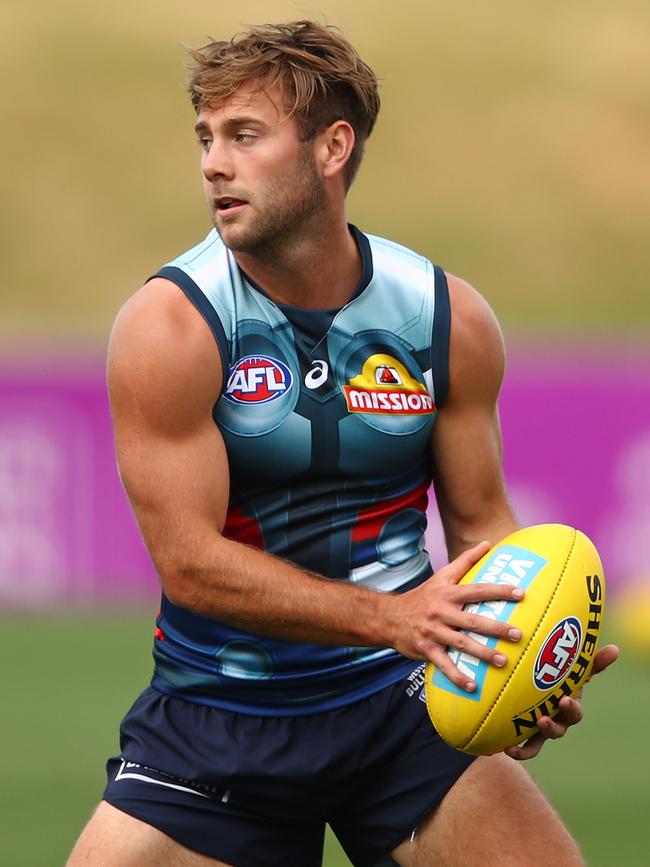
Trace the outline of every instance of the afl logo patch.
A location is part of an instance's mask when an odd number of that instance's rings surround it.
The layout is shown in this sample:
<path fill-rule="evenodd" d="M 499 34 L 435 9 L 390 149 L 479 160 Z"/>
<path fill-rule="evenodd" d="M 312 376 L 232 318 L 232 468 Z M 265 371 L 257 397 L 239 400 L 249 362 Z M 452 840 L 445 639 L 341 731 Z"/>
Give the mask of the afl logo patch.
<path fill-rule="evenodd" d="M 562 681 L 569 672 L 580 650 L 582 637 L 582 629 L 580 621 L 575 617 L 567 617 L 560 621 L 552 630 L 544 642 L 538 654 L 533 671 L 533 677 L 535 685 L 540 691 L 546 691 L 554 687 Z"/>
<path fill-rule="evenodd" d="M 282 397 L 292 386 L 293 379 L 290 369 L 282 362 L 269 356 L 251 356 L 240 359 L 235 366 L 231 368 L 224 395 L 226 399 L 235 404 L 259 404 L 268 403 Z"/>

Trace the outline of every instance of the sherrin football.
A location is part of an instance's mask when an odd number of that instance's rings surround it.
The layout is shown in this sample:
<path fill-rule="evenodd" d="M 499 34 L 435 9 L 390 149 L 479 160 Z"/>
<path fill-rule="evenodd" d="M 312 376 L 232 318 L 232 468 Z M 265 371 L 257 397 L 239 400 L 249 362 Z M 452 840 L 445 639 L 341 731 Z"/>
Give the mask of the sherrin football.
<path fill-rule="evenodd" d="M 506 666 L 498 668 L 452 648 L 446 652 L 461 672 L 475 683 L 476 689 L 472 694 L 456 686 L 432 664 L 426 666 L 425 694 L 429 715 L 440 736 L 453 748 L 475 755 L 488 755 L 524 741 L 537 731 L 536 721 L 542 716 L 555 716 L 561 697 L 576 694 L 590 674 L 604 612 L 605 584 L 601 561 L 593 544 L 583 533 L 565 525 L 547 524 L 521 529 L 505 539 L 478 561 L 459 583 L 505 583 L 525 589 L 525 595 L 522 601 L 491 601 L 469 604 L 465 610 L 520 627 L 522 639 L 516 643 L 471 633 L 472 638 L 496 649 L 507 657 Z"/>

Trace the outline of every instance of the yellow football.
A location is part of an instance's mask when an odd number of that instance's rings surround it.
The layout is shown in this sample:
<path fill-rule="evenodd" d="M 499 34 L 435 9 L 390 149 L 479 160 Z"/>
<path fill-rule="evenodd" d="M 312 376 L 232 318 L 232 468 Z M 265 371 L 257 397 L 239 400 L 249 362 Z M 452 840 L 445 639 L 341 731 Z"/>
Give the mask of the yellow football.
<path fill-rule="evenodd" d="M 431 720 L 441 737 L 454 748 L 475 755 L 488 755 L 524 741 L 538 730 L 535 722 L 542 716 L 555 716 L 561 698 L 576 693 L 589 677 L 603 617 L 605 598 L 605 583 L 601 561 L 593 544 L 583 533 L 565 525 L 547 524 L 520 529 L 491 549 L 458 583 L 506 583 L 526 590 L 523 601 L 490 601 L 465 605 L 465 610 L 520 627 L 522 639 L 516 643 L 471 633 L 472 638 L 496 649 L 508 658 L 503 669 L 490 665 L 473 656 L 450 648 L 447 652 L 456 666 L 475 683 L 476 690 L 471 693 L 457 687 L 432 664 L 427 664 L 425 685 L 426 703 Z"/>

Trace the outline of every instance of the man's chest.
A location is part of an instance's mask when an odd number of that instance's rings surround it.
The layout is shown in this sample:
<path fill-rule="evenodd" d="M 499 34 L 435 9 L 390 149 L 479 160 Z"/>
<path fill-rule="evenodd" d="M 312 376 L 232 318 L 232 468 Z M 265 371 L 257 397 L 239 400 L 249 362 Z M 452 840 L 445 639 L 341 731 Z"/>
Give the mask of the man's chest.
<path fill-rule="evenodd" d="M 414 345 L 388 328 L 381 328 L 381 315 L 361 330 L 353 318 L 338 314 L 319 339 L 318 334 L 307 336 L 289 320 L 274 324 L 252 319 L 238 323 L 225 390 L 213 413 L 225 439 L 233 481 L 247 488 L 304 475 L 318 479 L 330 475 L 364 479 L 393 476 L 422 461 L 437 411 L 429 389 L 429 347 Z"/>

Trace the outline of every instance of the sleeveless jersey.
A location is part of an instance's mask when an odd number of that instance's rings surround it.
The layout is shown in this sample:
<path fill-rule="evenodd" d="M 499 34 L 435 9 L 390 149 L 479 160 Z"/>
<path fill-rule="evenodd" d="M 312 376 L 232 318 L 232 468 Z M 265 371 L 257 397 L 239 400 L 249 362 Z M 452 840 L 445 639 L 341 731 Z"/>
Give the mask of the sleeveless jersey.
<path fill-rule="evenodd" d="M 209 324 L 221 354 L 225 382 L 212 414 L 225 442 L 230 470 L 230 497 L 224 536 L 264 550 L 324 576 L 384 592 L 404 592 L 428 578 L 432 571 L 424 545 L 427 499 L 430 484 L 429 441 L 438 406 L 443 402 L 448 385 L 449 302 L 445 272 L 404 247 L 351 228 L 363 261 L 363 274 L 353 298 L 339 310 L 308 310 L 275 303 L 242 272 L 214 229 L 203 242 L 162 268 L 157 275 L 177 283 Z M 345 705 L 397 681 L 414 665 L 391 648 L 340 647 L 287 641 L 255 634 L 177 607 L 163 596 L 154 645 L 155 668 L 152 686 L 170 695 L 239 712 L 282 716 L 312 713 Z"/>

